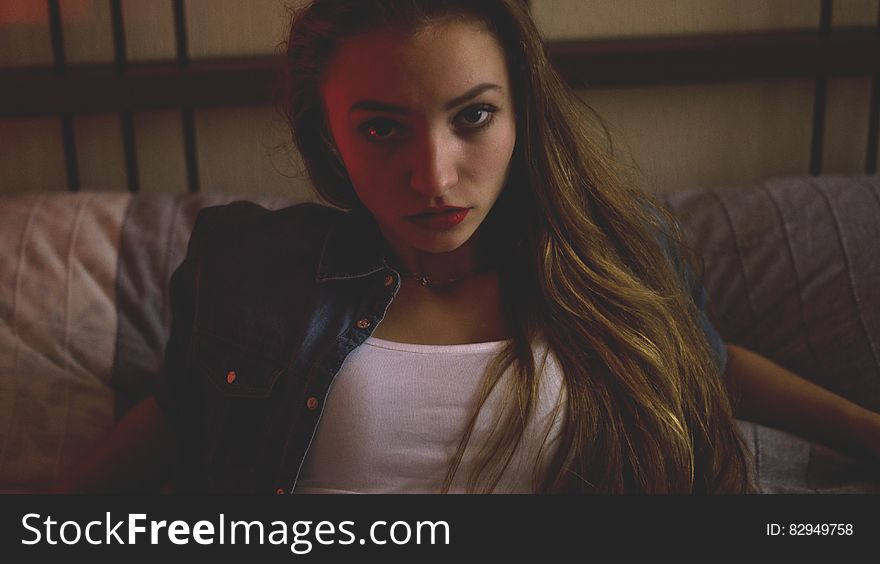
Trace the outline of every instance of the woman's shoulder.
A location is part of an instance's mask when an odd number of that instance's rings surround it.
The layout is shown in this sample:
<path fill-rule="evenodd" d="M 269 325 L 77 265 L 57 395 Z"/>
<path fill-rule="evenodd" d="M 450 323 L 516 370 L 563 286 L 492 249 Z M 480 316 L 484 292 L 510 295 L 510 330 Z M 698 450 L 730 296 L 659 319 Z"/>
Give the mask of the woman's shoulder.
<path fill-rule="evenodd" d="M 203 208 L 198 214 L 191 235 L 187 255 L 192 258 L 209 256 L 219 252 L 227 256 L 231 253 L 265 253 L 273 249 L 284 248 L 290 251 L 311 249 L 322 244 L 331 226 L 346 215 L 343 211 L 316 203 L 302 203 L 279 209 L 269 209 L 251 201 L 237 201 L 227 204 Z"/>

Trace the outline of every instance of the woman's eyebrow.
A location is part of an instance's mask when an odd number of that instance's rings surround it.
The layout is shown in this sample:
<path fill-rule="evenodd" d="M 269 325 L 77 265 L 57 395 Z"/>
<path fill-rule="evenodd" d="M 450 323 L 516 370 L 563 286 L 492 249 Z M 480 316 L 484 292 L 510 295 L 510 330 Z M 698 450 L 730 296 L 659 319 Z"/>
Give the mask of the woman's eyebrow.
<path fill-rule="evenodd" d="M 402 115 L 409 113 L 405 107 L 389 103 L 373 100 L 365 99 L 354 102 L 350 108 L 349 113 L 357 111 L 374 111 Z M 446 103 L 444 107 L 447 111 L 452 109 L 472 99 L 489 90 L 503 91 L 502 87 L 496 84 L 490 83 L 481 83 L 461 95 L 454 98 Z"/>
<path fill-rule="evenodd" d="M 446 103 L 445 108 L 446 110 L 450 110 L 472 99 L 489 90 L 503 91 L 502 87 L 496 84 L 490 83 L 483 83 L 476 86 L 465 93 L 453 99 Z"/>

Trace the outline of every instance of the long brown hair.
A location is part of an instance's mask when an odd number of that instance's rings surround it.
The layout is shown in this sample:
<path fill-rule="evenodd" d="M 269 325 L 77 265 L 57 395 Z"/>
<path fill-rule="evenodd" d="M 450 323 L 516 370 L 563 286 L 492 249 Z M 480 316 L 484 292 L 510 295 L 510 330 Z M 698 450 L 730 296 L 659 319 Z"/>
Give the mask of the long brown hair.
<path fill-rule="evenodd" d="M 675 221 L 652 197 L 635 186 L 604 145 L 602 131 L 550 65 L 539 34 L 522 3 L 516 0 L 317 0 L 293 16 L 287 53 L 290 82 L 284 101 L 293 136 L 316 190 L 329 203 L 349 209 L 360 205 L 330 136 L 320 94 L 323 73 L 342 39 L 387 27 L 415 32 L 439 18 L 463 18 L 480 20 L 498 39 L 506 55 L 517 118 L 517 138 L 507 187 L 482 227 L 480 243 L 498 255 L 503 309 L 514 336 L 487 370 L 480 407 L 507 371 L 514 373 L 510 397 L 467 484 L 470 490 L 493 491 L 509 463 L 538 400 L 533 342 L 545 340 L 562 369 L 564 382 L 563 420 L 554 451 L 534 467 L 533 481 L 536 492 L 646 492 L 653 493 L 750 492 L 747 450 L 738 434 L 717 361 L 699 324 L 697 308 L 691 295 L 699 282 L 681 273 L 697 267 L 693 256 L 683 245 Z M 480 410 L 473 414 L 442 487 L 448 490 L 461 463 Z"/>

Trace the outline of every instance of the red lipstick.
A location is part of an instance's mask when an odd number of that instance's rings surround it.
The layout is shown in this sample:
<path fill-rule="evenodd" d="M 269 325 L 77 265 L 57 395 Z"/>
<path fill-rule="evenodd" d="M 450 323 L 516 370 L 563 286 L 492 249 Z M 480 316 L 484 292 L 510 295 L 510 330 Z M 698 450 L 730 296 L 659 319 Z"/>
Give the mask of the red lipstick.
<path fill-rule="evenodd" d="M 445 230 L 450 229 L 461 223 L 469 213 L 470 209 L 466 208 L 447 206 L 442 207 L 428 208 L 418 214 L 406 217 L 407 219 L 423 227 L 434 229 Z"/>

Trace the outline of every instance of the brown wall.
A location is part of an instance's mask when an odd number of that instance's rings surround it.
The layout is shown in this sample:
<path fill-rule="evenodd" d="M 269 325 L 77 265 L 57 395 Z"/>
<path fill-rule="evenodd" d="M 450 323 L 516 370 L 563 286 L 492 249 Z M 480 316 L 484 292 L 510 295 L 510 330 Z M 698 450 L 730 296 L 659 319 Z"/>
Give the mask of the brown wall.
<path fill-rule="evenodd" d="M 641 171 L 646 185 L 661 191 L 686 186 L 746 182 L 777 175 L 808 173 L 813 83 L 809 81 L 770 81 L 726 84 L 684 85 L 583 90 L 579 94 L 609 122 L 625 158 Z M 819 0 L 531 0 L 534 18 L 547 39 L 612 37 L 816 28 L 819 18 Z M 211 191 L 286 193 L 308 198 L 308 188 L 286 146 L 287 134 L 275 108 L 259 108 L 197 111 L 196 117 L 197 147 L 202 189 Z M 194 58 L 274 53 L 282 46 L 287 23 L 286 6 L 299 3 L 279 0 L 186 0 L 190 53 Z M 66 189 L 66 179 L 58 119 L 0 119 L 0 192 L 13 193 Z M 824 172 L 860 172 L 864 171 L 870 77 L 830 80 L 824 156 Z M 146 191 L 184 191 L 186 183 L 180 115 L 175 112 L 137 113 L 135 120 L 141 190 Z M 120 118 L 116 115 L 82 116 L 74 120 L 82 189 L 125 190 Z M 44 2 L 0 0 L 0 66 L 51 64 L 51 50 Z M 104 0 L 61 0 L 67 57 L 70 62 L 110 61 L 113 57 L 108 2 Z M 128 58 L 140 61 L 174 58 L 175 51 L 171 0 L 123 0 Z M 835 0 L 834 26 L 877 25 L 878 0 Z"/>

